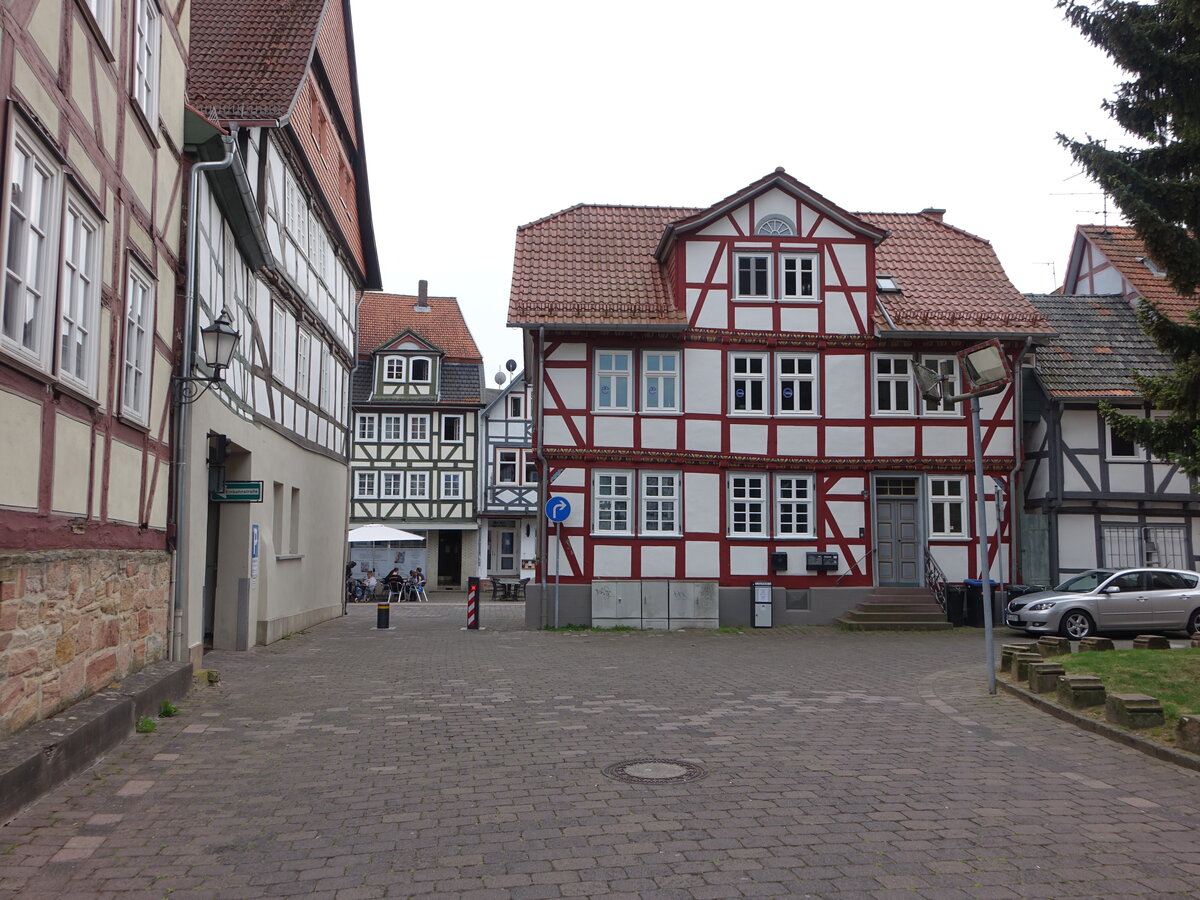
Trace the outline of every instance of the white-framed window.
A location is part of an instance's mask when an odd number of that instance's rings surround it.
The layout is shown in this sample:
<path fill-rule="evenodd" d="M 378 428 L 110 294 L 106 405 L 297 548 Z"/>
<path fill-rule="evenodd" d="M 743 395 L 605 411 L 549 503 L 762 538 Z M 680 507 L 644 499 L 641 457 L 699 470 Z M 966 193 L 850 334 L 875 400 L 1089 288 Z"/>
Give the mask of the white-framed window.
<path fill-rule="evenodd" d="M 377 418 L 376 414 L 356 414 L 356 436 L 358 441 L 363 442 L 377 440 Z"/>
<path fill-rule="evenodd" d="M 424 357 L 413 357 L 410 362 L 410 370 L 409 381 L 413 383 L 429 383 L 431 379 L 431 363 L 429 359 Z"/>
<path fill-rule="evenodd" d="M 148 272 L 131 260 L 128 268 L 126 302 L 125 306 L 122 390 L 122 413 L 145 425 L 148 420 L 150 368 L 153 355 L 154 316 L 155 289 L 154 282 Z"/>
<path fill-rule="evenodd" d="M 819 279 L 818 258 L 816 253 L 782 253 L 779 258 L 780 274 L 780 299 L 799 300 L 817 300 Z"/>
<path fill-rule="evenodd" d="M 641 375 L 642 389 L 641 407 L 643 412 L 674 412 L 679 410 L 679 364 L 680 356 L 678 351 L 649 351 L 643 351 Z"/>
<path fill-rule="evenodd" d="M 408 418 L 408 443 L 428 443 L 430 432 L 430 416 L 427 414 L 410 414 Z"/>
<path fill-rule="evenodd" d="M 1144 461 L 1144 454 L 1141 448 L 1132 440 L 1119 436 L 1106 422 L 1104 426 L 1107 436 L 1107 459 L 1118 461 Z"/>
<path fill-rule="evenodd" d="M 772 271 L 773 254 L 761 252 L 735 252 L 733 256 L 734 274 L 734 299 L 769 299 L 772 295 Z"/>
<path fill-rule="evenodd" d="M 730 413 L 738 415 L 766 415 L 768 406 L 767 355 L 759 353 L 731 353 L 730 358 Z"/>
<path fill-rule="evenodd" d="M 290 170 L 285 170 L 284 178 L 285 188 L 284 204 L 285 212 L 285 228 L 294 241 L 303 250 L 307 242 L 308 226 L 308 217 L 306 204 L 298 182 L 294 174 Z"/>
<path fill-rule="evenodd" d="M 311 336 L 301 328 L 298 332 L 297 351 L 297 392 L 302 396 L 307 397 L 310 386 L 310 368 Z"/>
<path fill-rule="evenodd" d="M 107 43 L 112 44 L 113 8 L 113 0 L 85 0 L 85 4 L 96 23 L 101 34 Z"/>
<path fill-rule="evenodd" d="M 967 537 L 967 513 L 966 480 L 964 476 L 938 477 L 931 476 L 928 481 L 929 493 L 929 511 L 930 533 L 932 537 Z"/>
<path fill-rule="evenodd" d="M 404 481 L 404 473 L 400 472 L 383 472 L 382 479 L 381 497 L 388 499 L 399 499 L 403 497 Z"/>
<path fill-rule="evenodd" d="M 52 357 L 52 321 L 55 293 L 55 268 L 53 264 L 61 207 L 61 172 L 52 156 L 15 115 L 5 191 L 5 275 L 0 298 L 0 344 L 5 350 L 44 371 L 49 371 Z"/>
<path fill-rule="evenodd" d="M 382 440 L 388 442 L 399 442 L 404 440 L 404 418 L 402 414 L 382 414 L 381 419 L 381 428 Z"/>
<path fill-rule="evenodd" d="M 679 500 L 681 479 L 679 473 L 655 472 L 640 472 L 639 512 L 640 532 L 644 535 L 679 535 L 680 525 L 680 515 Z"/>
<path fill-rule="evenodd" d="M 383 380 L 390 383 L 401 382 L 405 380 L 405 368 L 406 359 L 401 356 L 389 356 L 384 359 L 384 369 Z"/>
<path fill-rule="evenodd" d="M 913 415 L 912 388 L 912 365 L 910 357 L 899 356 L 878 355 L 874 357 L 875 409 L 876 414 Z"/>
<path fill-rule="evenodd" d="M 535 452 L 532 450 L 526 449 L 522 450 L 523 468 L 524 472 L 523 476 L 525 484 L 533 485 L 539 483 L 539 476 L 538 461 Z"/>
<path fill-rule="evenodd" d="M 425 471 L 410 471 L 406 473 L 407 479 L 407 500 L 426 500 L 430 499 L 429 490 L 429 473 Z"/>
<path fill-rule="evenodd" d="M 632 499 L 632 472 L 595 471 L 593 475 L 593 529 L 596 533 L 615 534 L 632 534 L 632 524 L 630 516 L 630 510 Z"/>
<path fill-rule="evenodd" d="M 755 230 L 755 234 L 774 236 L 792 236 L 796 234 L 795 226 L 791 219 L 783 215 L 773 214 L 761 219 Z"/>
<path fill-rule="evenodd" d="M 764 474 L 740 473 L 729 473 L 727 483 L 728 507 L 727 511 L 729 536 L 740 537 L 752 537 L 767 536 L 767 513 L 768 501 L 767 486 L 768 476 Z"/>
<path fill-rule="evenodd" d="M 378 473 L 374 471 L 359 470 L 355 472 L 354 493 L 355 498 L 375 498 L 377 494 Z"/>
<path fill-rule="evenodd" d="M 157 100 L 160 60 L 160 13 L 155 0 L 135 0 L 134 19 L 134 70 L 133 97 L 152 127 L 156 125 L 157 113 Z"/>
<path fill-rule="evenodd" d="M 511 419 L 525 419 L 524 408 L 525 410 L 524 396 L 519 393 L 513 393 L 508 396 L 507 417 Z"/>
<path fill-rule="evenodd" d="M 329 411 L 329 401 L 332 378 L 332 355 L 328 347 L 322 343 L 319 348 L 320 354 L 320 363 L 319 404 L 321 409 Z"/>
<path fill-rule="evenodd" d="M 98 217 L 72 194 L 67 199 L 63 238 L 63 262 L 59 324 L 59 375 L 62 380 L 79 388 L 90 396 L 95 396 L 98 382 L 98 329 L 100 305 L 100 251 L 102 227 Z"/>
<path fill-rule="evenodd" d="M 814 478 L 810 475 L 779 474 L 775 476 L 775 533 L 777 537 L 815 537 L 815 527 Z"/>
<path fill-rule="evenodd" d="M 516 449 L 498 449 L 496 453 L 495 474 L 496 485 L 514 485 L 518 483 L 518 464 L 520 456 L 520 451 Z"/>
<path fill-rule="evenodd" d="M 627 411 L 632 409 L 631 403 L 630 386 L 632 367 L 632 352 L 627 350 L 598 350 L 595 356 L 595 410 L 600 411 Z"/>
<path fill-rule="evenodd" d="M 464 432 L 464 419 L 462 415 L 447 415 L 443 414 L 441 417 L 441 432 L 440 436 L 443 443 L 462 443 Z"/>
<path fill-rule="evenodd" d="M 929 415 L 961 416 L 960 404 L 950 402 L 949 397 L 960 393 L 957 363 L 955 356 L 923 356 L 920 361 L 923 366 L 948 379 L 943 384 L 943 399 L 939 400 L 922 397 L 923 413 Z"/>
<path fill-rule="evenodd" d="M 776 355 L 776 413 L 783 415 L 812 415 L 819 412 L 819 402 L 817 357 L 812 354 L 781 354 Z"/>
<path fill-rule="evenodd" d="M 282 306 L 275 304 L 272 311 L 271 358 L 271 364 L 278 380 L 281 376 L 286 357 L 286 314 Z"/>
<path fill-rule="evenodd" d="M 455 500 L 462 499 L 463 495 L 463 488 L 462 473 L 458 472 L 443 472 L 441 476 L 441 498 L 447 500 Z"/>

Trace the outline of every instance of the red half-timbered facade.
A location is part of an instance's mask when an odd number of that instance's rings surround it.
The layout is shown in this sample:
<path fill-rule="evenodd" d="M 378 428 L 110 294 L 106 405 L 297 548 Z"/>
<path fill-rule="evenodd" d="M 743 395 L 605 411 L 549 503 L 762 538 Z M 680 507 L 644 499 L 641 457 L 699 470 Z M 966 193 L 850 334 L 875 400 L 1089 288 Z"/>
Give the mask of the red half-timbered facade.
<path fill-rule="evenodd" d="M 535 446 L 545 465 L 543 497 L 567 498 L 571 514 L 559 528 L 550 527 L 540 558 L 542 621 L 557 572 L 560 616 L 600 623 L 639 621 L 650 628 L 747 621 L 753 583 L 772 583 L 778 621 L 829 622 L 877 586 L 921 586 L 933 571 L 954 581 L 978 576 L 970 420 L 961 406 L 922 398 L 913 369 L 922 363 L 959 384 L 955 353 L 985 338 L 999 337 L 1015 364 L 1032 336 L 1051 332 L 1029 302 L 1010 284 L 988 242 L 945 223 L 941 209 L 909 214 L 847 212 L 779 169 L 708 209 L 580 205 L 519 228 L 508 324 L 524 328 L 535 409 Z M 982 401 L 982 430 L 990 519 L 996 508 L 995 484 L 1007 489 L 1019 456 L 1012 389 Z M 1008 515 L 982 524 L 996 568 L 1010 565 Z"/>

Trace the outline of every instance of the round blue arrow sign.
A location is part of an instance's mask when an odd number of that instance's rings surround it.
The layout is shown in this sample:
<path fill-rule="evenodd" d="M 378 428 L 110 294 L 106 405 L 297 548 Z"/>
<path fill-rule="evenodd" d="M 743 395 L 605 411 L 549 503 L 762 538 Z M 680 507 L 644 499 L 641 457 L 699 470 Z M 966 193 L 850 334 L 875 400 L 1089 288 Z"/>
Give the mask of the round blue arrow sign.
<path fill-rule="evenodd" d="M 552 522 L 562 522 L 570 515 L 571 509 L 569 501 L 561 497 L 550 497 L 545 504 L 545 513 L 548 520 Z"/>

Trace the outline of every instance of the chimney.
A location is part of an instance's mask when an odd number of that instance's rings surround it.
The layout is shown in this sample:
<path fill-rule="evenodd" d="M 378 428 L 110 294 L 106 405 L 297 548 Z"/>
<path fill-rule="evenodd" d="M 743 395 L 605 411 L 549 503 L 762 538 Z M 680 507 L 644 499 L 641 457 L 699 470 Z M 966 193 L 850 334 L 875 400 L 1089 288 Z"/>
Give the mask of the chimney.
<path fill-rule="evenodd" d="M 942 208 L 934 208 L 930 207 L 921 211 L 921 214 L 931 218 L 939 222 L 942 222 L 946 210 Z"/>
<path fill-rule="evenodd" d="M 418 289 L 418 297 L 417 302 L 413 308 L 415 312 L 430 312 L 431 308 L 428 301 L 428 289 L 426 280 L 419 280 Z"/>

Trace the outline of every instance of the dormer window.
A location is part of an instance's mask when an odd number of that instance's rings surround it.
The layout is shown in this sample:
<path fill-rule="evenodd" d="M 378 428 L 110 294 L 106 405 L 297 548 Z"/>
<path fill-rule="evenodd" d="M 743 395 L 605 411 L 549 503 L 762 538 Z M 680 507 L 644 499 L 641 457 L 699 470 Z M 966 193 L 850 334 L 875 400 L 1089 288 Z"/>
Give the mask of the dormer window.
<path fill-rule="evenodd" d="M 416 383 L 428 383 L 430 380 L 430 359 L 418 357 L 411 360 L 410 371 L 410 381 Z"/>
<path fill-rule="evenodd" d="M 794 225 L 787 217 L 780 215 L 770 215 L 760 221 L 756 230 L 756 234 L 767 236 L 794 236 L 796 232 Z"/>
<path fill-rule="evenodd" d="M 813 301 L 819 299 L 819 258 L 816 252 L 805 251 L 772 252 L 734 251 L 733 299 L 744 300 L 786 300 Z"/>
<path fill-rule="evenodd" d="M 384 362 L 384 380 L 388 382 L 403 382 L 405 379 L 405 365 L 406 361 L 404 357 L 394 356 L 386 358 Z"/>
<path fill-rule="evenodd" d="M 1140 260 L 1143 264 L 1151 273 L 1155 278 L 1166 278 L 1166 272 L 1160 267 L 1149 257 L 1141 257 Z"/>
<path fill-rule="evenodd" d="M 876 278 L 877 291 L 886 293 L 899 292 L 900 288 L 894 276 L 882 274 L 878 274 Z"/>

